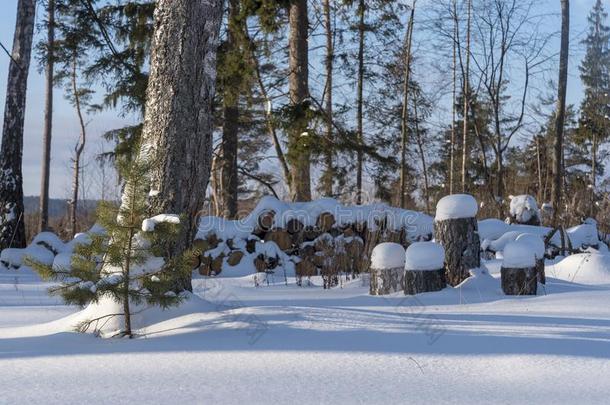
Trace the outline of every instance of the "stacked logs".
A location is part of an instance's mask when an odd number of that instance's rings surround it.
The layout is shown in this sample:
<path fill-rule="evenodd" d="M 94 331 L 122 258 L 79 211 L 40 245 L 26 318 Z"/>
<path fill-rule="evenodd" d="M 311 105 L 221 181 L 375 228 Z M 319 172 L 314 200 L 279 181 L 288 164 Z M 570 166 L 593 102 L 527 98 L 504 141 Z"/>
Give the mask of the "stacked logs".
<path fill-rule="evenodd" d="M 381 216 L 369 225 L 367 220 L 338 224 L 332 212 L 320 212 L 315 221 L 306 221 L 299 219 L 295 212 L 289 212 L 295 217 L 283 218 L 270 208 L 258 212 L 251 231 L 230 237 L 223 237 L 221 232 L 209 231 L 194 242 L 195 254 L 193 264 L 203 276 L 219 275 L 226 266 L 236 266 L 250 261 L 257 272 L 274 272 L 279 265 L 293 265 L 298 284 L 313 276 L 322 276 L 325 289 L 337 286 L 341 274 L 352 277 L 368 272 L 373 248 L 380 243 L 391 241 L 399 243 L 405 247 L 410 243 L 406 229 L 394 230 L 388 226 L 387 219 Z M 270 245 L 276 248 L 270 249 Z"/>

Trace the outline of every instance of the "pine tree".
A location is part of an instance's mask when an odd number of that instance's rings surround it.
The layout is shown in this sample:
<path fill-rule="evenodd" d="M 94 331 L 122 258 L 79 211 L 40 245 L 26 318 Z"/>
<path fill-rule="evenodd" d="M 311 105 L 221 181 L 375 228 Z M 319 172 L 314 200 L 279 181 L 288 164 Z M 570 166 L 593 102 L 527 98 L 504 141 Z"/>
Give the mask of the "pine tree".
<path fill-rule="evenodd" d="M 180 234 L 180 219 L 176 216 L 162 214 L 148 219 L 149 167 L 139 162 L 134 162 L 131 166 L 121 168 L 121 173 L 127 181 L 121 205 L 102 201 L 97 214 L 97 222 L 106 232 L 89 234 L 90 244 L 77 244 L 69 267 L 59 268 L 32 261 L 28 263 L 45 279 L 61 283 L 50 288 L 50 293 L 61 296 L 66 304 L 82 306 L 99 303 L 103 300 L 110 300 L 116 303 L 120 309 L 111 313 L 100 313 L 95 318 L 83 320 L 77 327 L 79 332 L 98 331 L 112 318 L 119 317 L 124 325 L 116 335 L 134 337 L 130 318 L 138 306 L 145 305 L 166 308 L 180 304 L 186 297 L 175 290 L 176 283 L 192 270 L 188 260 L 193 255 L 189 252 L 171 258 L 169 252 Z"/>
<path fill-rule="evenodd" d="M 603 6 L 602 1 L 598 0 L 594 6 L 588 18 L 589 28 L 588 36 L 581 42 L 586 46 L 586 53 L 580 67 L 580 76 L 585 89 L 585 95 L 581 105 L 581 112 L 579 134 L 582 140 L 590 144 L 590 165 L 591 169 L 590 176 L 590 216 L 594 213 L 597 177 L 602 174 L 598 161 L 600 148 L 610 137 L 609 121 L 610 110 L 610 27 L 604 24 L 608 15 Z"/>

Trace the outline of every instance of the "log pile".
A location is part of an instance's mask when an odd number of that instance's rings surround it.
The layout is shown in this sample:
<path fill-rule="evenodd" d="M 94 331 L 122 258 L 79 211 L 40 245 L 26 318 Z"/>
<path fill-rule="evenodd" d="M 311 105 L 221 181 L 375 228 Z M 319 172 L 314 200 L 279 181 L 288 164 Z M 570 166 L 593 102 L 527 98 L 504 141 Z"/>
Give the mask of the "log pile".
<path fill-rule="evenodd" d="M 273 273 L 281 268 L 296 277 L 298 286 L 311 277 L 321 275 L 325 289 L 337 286 L 342 278 L 351 279 L 369 271 L 371 255 L 374 247 L 382 242 L 393 241 L 401 244 L 405 247 L 414 240 L 413 224 L 409 223 L 401 228 L 395 225 L 400 222 L 395 219 L 392 226 L 386 217 L 392 208 L 380 206 L 380 214 L 362 209 L 364 219 L 351 214 L 357 209 L 342 206 L 335 212 L 314 207 L 313 214 L 301 203 L 296 207 L 276 200 L 266 205 L 261 201 L 262 209 L 256 208 L 251 215 L 240 223 L 215 217 L 205 217 L 212 225 L 199 232 L 193 246 L 195 253 L 192 266 L 205 276 L 212 276 L 231 271 L 235 266 L 247 273 L 246 266 L 257 272 Z M 430 222 L 430 231 L 416 238 L 431 239 L 431 218 L 413 212 L 416 221 Z M 406 230 L 407 226 L 411 227 L 411 234 Z M 403 210 L 399 212 L 404 216 L 407 211 Z M 346 211 L 348 219 L 343 216 Z"/>

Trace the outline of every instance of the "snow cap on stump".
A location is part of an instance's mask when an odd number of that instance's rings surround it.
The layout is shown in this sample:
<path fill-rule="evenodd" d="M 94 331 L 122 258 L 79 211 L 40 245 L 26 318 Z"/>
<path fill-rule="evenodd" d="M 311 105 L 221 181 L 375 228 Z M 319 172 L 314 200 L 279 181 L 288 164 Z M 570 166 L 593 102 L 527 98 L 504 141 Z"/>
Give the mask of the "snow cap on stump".
<path fill-rule="evenodd" d="M 440 244 L 433 242 L 415 242 L 408 247 L 406 251 L 405 264 L 405 270 L 415 270 L 419 271 L 438 270 L 444 268 L 445 252 L 444 248 Z"/>
<path fill-rule="evenodd" d="M 405 250 L 402 245 L 397 243 L 387 242 L 386 243 L 382 243 L 376 246 L 373 250 L 371 258 L 371 268 L 376 269 L 384 269 L 403 268 L 405 261 Z"/>
<path fill-rule="evenodd" d="M 526 243 L 533 251 L 536 259 L 543 259 L 545 252 L 545 246 L 544 242 L 540 236 L 535 234 L 529 233 L 525 233 L 520 235 L 516 239 L 516 241 Z"/>
<path fill-rule="evenodd" d="M 446 196 L 440 199 L 437 205 L 435 221 L 441 221 L 451 219 L 468 218 L 472 218 L 476 217 L 478 210 L 478 205 L 476 199 L 472 196 L 468 194 L 455 194 Z"/>
<path fill-rule="evenodd" d="M 536 266 L 536 258 L 535 249 L 530 244 L 522 240 L 512 242 L 506 245 L 503 252 L 503 262 L 502 267 L 507 268 L 530 268 Z"/>

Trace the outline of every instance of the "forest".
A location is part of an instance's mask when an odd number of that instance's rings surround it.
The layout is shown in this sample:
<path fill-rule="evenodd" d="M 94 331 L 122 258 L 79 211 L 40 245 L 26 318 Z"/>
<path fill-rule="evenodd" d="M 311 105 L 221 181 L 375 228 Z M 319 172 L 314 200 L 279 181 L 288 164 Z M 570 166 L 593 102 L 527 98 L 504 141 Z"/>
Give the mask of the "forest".
<path fill-rule="evenodd" d="M 0 158 L 0 375 L 43 373 L 40 381 L 30 392 L 12 378 L 0 378 L 9 403 L 36 402 L 42 395 L 57 403 L 108 402 L 120 392 L 124 402 L 244 403 L 294 403 L 290 387 L 309 380 L 303 403 L 379 403 L 424 402 L 459 403 L 496 401 L 510 403 L 563 401 L 603 403 L 610 392 L 607 382 L 610 305 L 610 35 L 609 3 L 599 0 L 8 0 L 0 24 L 14 24 L 10 44 L 0 28 L 0 75 L 6 75 Z M 455 380 L 458 375 L 483 381 L 476 389 Z M 255 376 L 273 374 L 273 386 L 263 388 Z M 70 392 L 65 383 L 81 381 L 83 393 Z M 91 358 L 101 365 L 85 378 Z M 134 390 L 135 375 L 144 377 Z"/>

